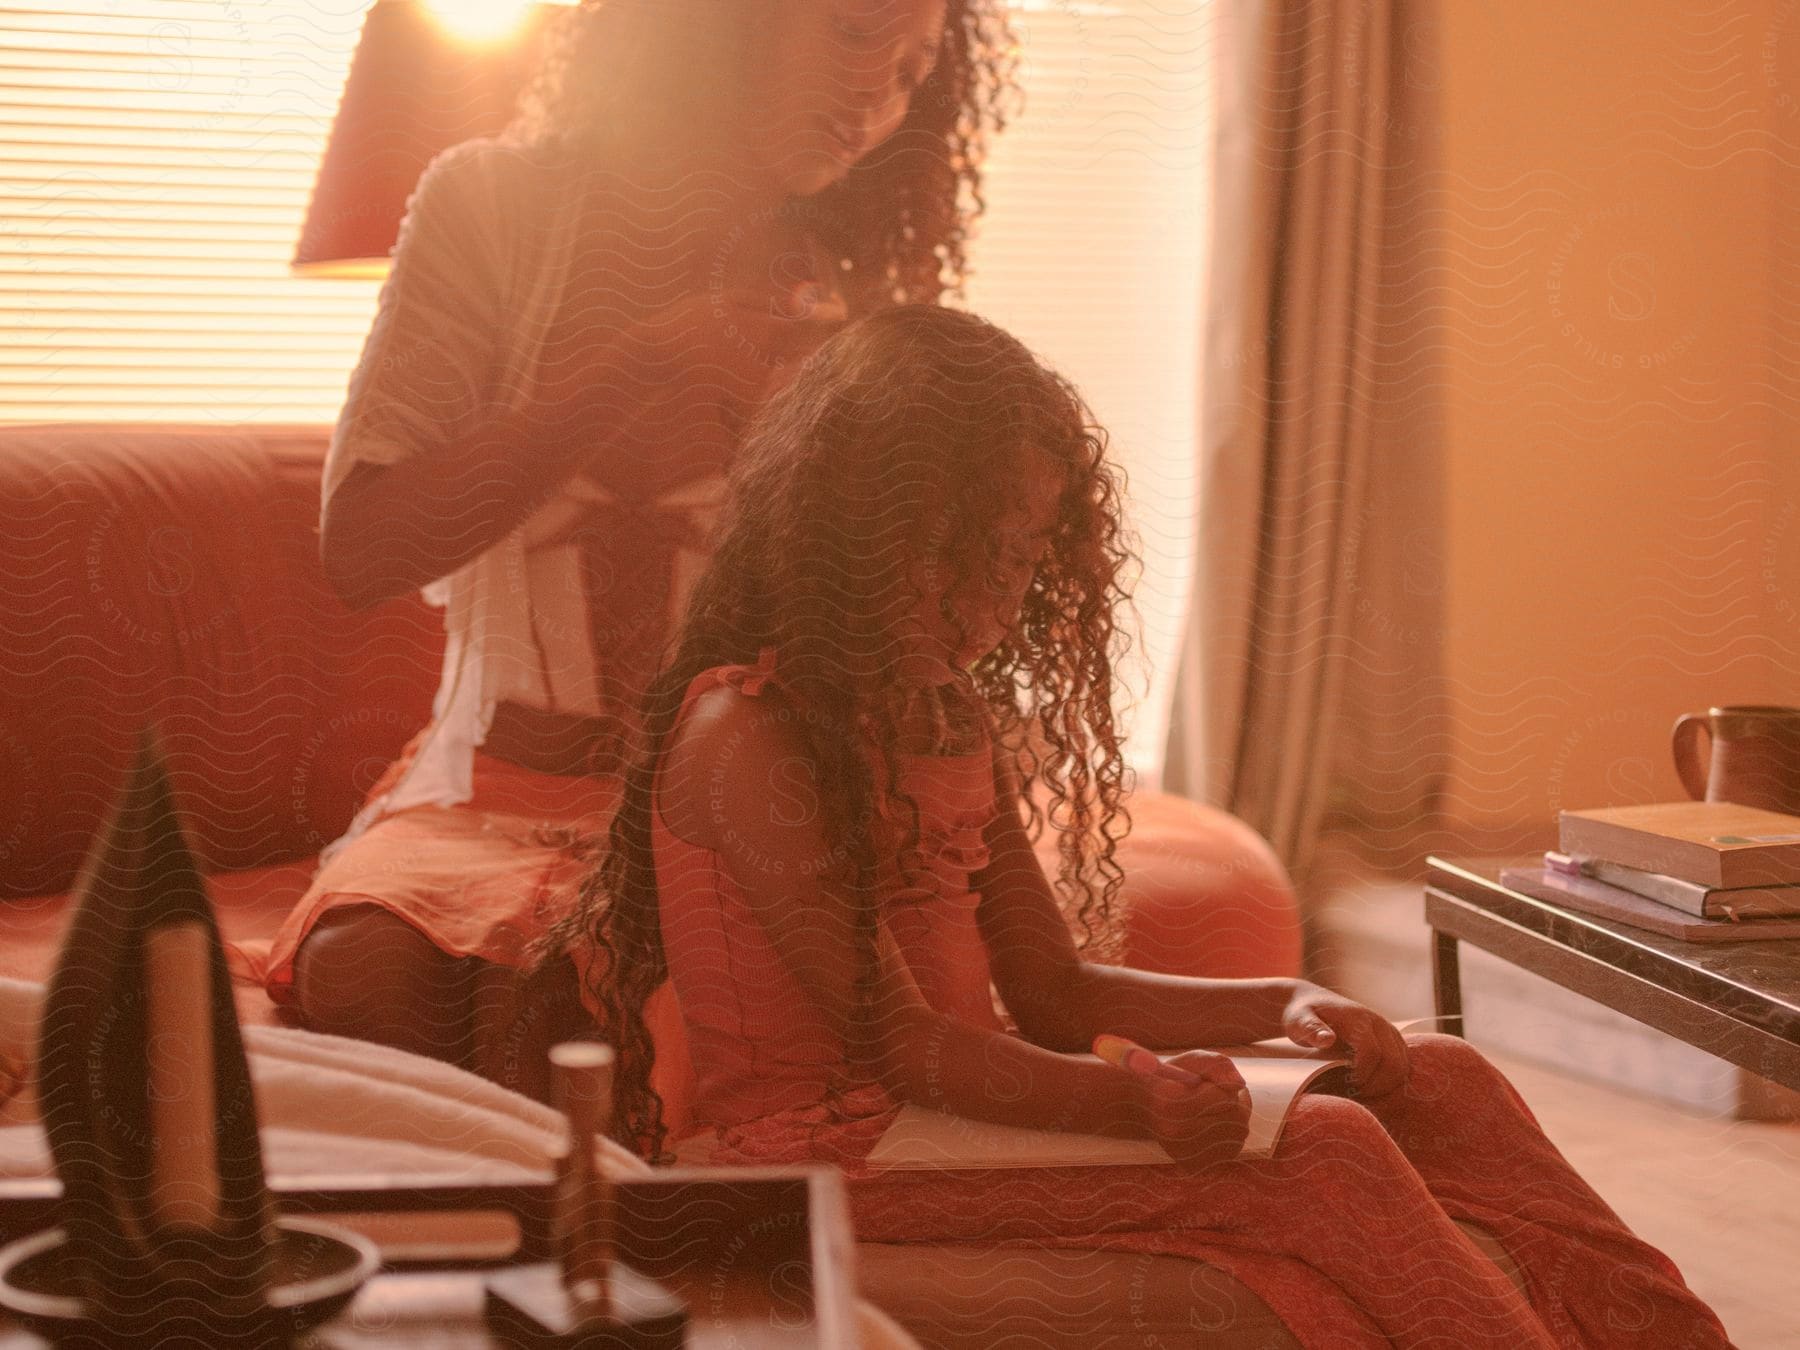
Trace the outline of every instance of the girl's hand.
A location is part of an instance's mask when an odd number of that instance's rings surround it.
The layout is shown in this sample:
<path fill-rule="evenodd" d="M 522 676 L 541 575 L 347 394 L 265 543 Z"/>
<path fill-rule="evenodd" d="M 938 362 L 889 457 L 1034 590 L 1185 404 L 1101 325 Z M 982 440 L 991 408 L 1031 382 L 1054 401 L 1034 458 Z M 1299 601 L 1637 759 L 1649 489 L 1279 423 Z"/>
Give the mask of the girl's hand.
<path fill-rule="evenodd" d="M 1237 1158 L 1247 1137 L 1250 1112 L 1249 1095 L 1238 1072 L 1228 1057 L 1204 1051 L 1190 1051 L 1165 1062 L 1197 1076 L 1199 1081 L 1188 1085 L 1170 1077 L 1130 1074 L 1135 1103 L 1147 1132 L 1180 1164 L 1197 1170 Z"/>
<path fill-rule="evenodd" d="M 1283 1011 L 1282 1032 L 1303 1046 L 1336 1049 L 1351 1056 L 1351 1080 L 1359 1095 L 1376 1096 L 1398 1089 L 1406 1082 L 1409 1070 L 1406 1045 L 1400 1030 L 1372 1010 L 1352 1000 L 1315 985 L 1303 983 Z"/>

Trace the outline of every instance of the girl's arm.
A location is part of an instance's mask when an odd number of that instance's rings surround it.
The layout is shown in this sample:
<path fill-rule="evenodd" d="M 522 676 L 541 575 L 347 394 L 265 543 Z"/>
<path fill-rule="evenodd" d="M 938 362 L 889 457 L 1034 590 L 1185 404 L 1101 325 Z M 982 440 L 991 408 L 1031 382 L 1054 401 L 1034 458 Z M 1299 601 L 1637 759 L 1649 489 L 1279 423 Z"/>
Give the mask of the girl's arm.
<path fill-rule="evenodd" d="M 821 792 L 799 741 L 779 717 L 779 694 L 772 690 L 753 698 L 727 688 L 701 695 L 678 728 L 666 758 L 659 798 L 666 823 L 676 834 L 716 850 L 785 964 L 843 1048 L 847 1061 L 863 1063 L 899 1098 L 960 1115 L 1012 1124 L 1125 1136 L 1163 1135 L 1144 1079 L 1106 1064 L 1073 1059 L 1002 1033 L 959 1022 L 926 1006 L 904 957 L 884 926 L 878 928 L 870 1015 L 865 1023 L 856 1016 L 858 956 L 851 901 L 820 877 L 820 862 L 831 857 L 820 822 Z M 1190 1128 L 1198 1108 L 1186 1109 Z"/>
<path fill-rule="evenodd" d="M 1083 961 L 1022 822 L 1019 785 L 1008 756 L 997 742 L 994 757 L 997 811 L 985 834 L 991 863 L 972 879 L 983 897 L 977 915 L 987 947 L 995 984 L 1023 1034 L 1040 1045 L 1067 1052 L 1089 1049 L 1096 1034 L 1111 1032 L 1159 1049 L 1239 1044 L 1284 1035 L 1284 1013 L 1298 994 L 1316 989 L 1305 981 L 1281 978 L 1219 979 L 1174 976 Z"/>

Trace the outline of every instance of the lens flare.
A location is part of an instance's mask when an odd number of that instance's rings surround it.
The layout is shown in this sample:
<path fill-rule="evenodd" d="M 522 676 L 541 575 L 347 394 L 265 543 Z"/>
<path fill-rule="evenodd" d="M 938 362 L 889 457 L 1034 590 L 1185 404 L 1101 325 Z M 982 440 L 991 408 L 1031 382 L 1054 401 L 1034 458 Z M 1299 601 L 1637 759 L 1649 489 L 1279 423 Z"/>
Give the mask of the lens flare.
<path fill-rule="evenodd" d="M 534 0 L 424 0 L 425 7 L 445 30 L 460 40 L 472 43 L 492 42 L 504 38 L 518 28 L 532 7 Z"/>

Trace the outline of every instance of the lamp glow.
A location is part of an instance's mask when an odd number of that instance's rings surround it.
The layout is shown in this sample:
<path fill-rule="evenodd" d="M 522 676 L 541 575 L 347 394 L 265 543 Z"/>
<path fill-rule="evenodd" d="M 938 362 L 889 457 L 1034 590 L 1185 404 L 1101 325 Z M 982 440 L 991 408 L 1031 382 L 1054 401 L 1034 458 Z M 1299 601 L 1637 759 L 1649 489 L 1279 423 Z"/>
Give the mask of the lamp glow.
<path fill-rule="evenodd" d="M 427 0 L 425 7 L 439 25 L 449 34 L 459 40 L 471 43 L 488 43 L 506 38 L 519 28 L 532 7 L 532 0 Z"/>
<path fill-rule="evenodd" d="M 376 0 L 367 13 L 293 255 L 292 268 L 299 275 L 362 278 L 385 277 L 398 228 L 421 171 L 445 147 L 501 131 L 515 112 L 519 93 L 537 62 L 554 16 L 565 6 L 545 0 Z"/>

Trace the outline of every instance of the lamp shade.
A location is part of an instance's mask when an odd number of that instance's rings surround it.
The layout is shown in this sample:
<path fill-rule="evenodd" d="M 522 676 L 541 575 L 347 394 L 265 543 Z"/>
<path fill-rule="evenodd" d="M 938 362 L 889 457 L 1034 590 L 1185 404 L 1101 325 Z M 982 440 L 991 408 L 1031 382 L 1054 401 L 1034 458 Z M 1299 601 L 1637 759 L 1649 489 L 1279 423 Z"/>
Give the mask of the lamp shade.
<path fill-rule="evenodd" d="M 367 14 L 297 244 L 292 270 L 305 275 L 376 277 L 384 275 L 405 209 L 422 169 L 442 150 L 461 141 L 498 132 L 511 120 L 520 90 L 535 67 L 553 15 L 565 6 L 543 2 L 521 7 L 517 23 L 498 36 L 472 37 L 458 33 L 444 5 L 422 0 L 377 0 Z M 490 8 L 504 0 L 483 0 Z"/>

